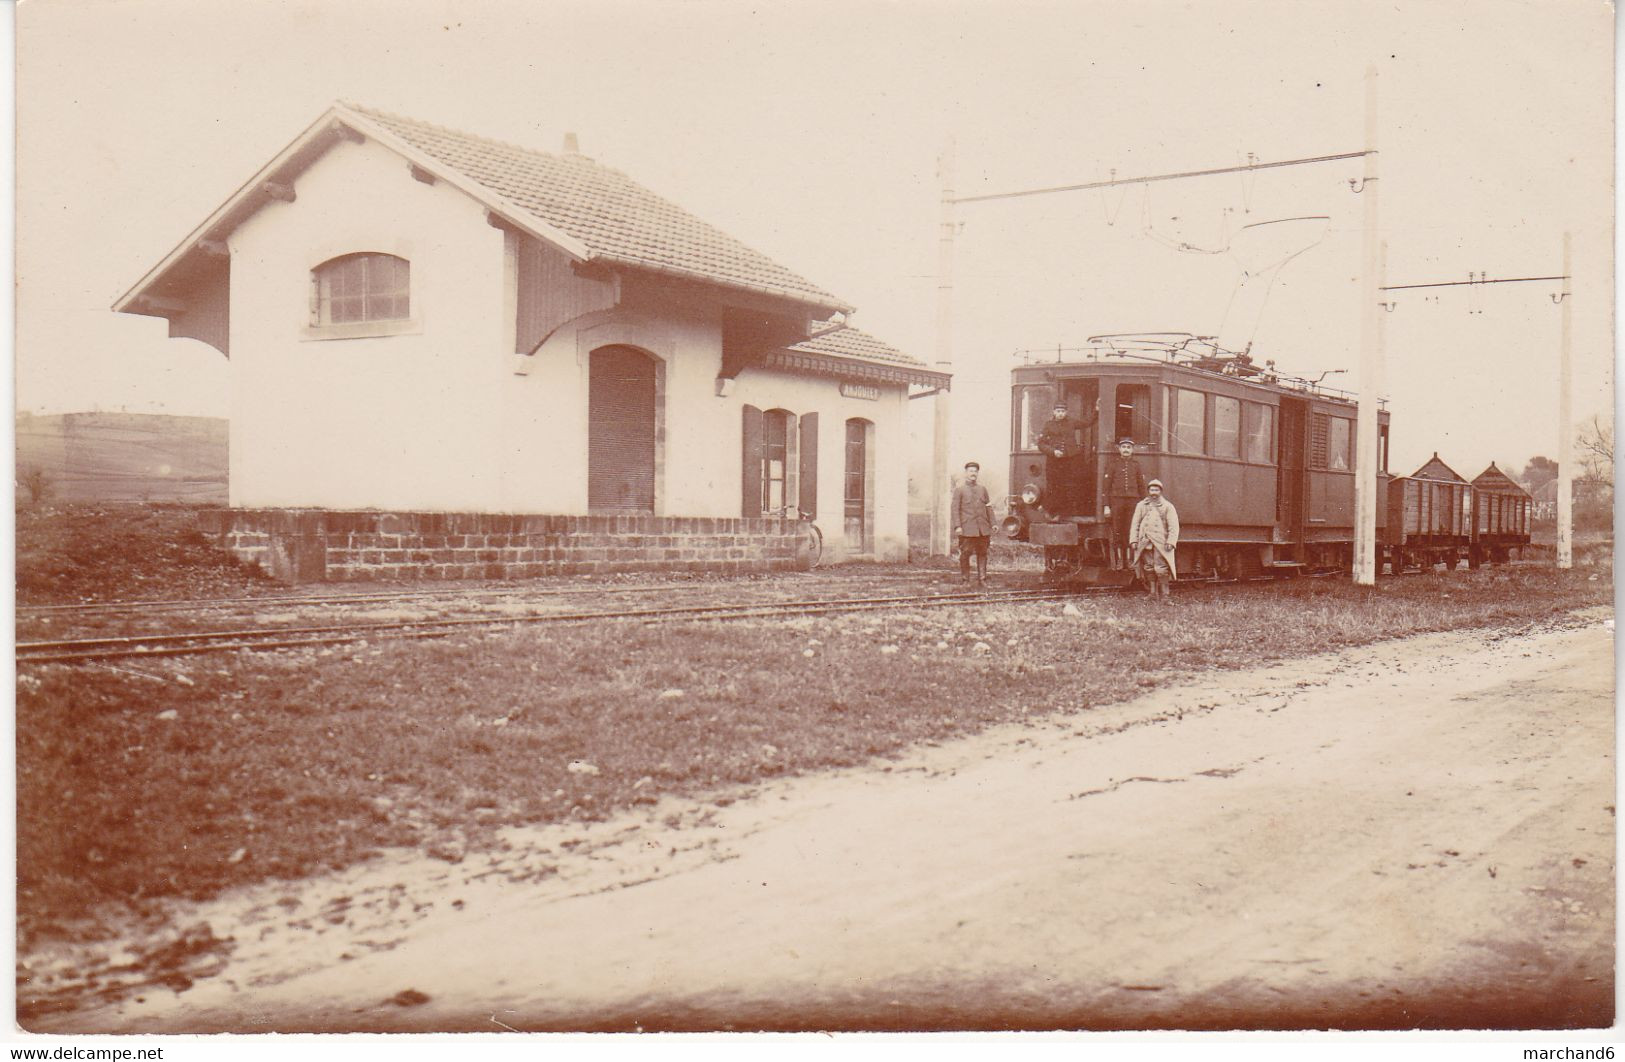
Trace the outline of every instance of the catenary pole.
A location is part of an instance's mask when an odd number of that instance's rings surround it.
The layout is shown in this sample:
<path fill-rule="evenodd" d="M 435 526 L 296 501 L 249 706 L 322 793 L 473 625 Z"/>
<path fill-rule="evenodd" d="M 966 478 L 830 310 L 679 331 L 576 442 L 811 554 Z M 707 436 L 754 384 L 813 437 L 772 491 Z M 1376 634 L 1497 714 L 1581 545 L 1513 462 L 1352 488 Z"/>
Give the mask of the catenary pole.
<path fill-rule="evenodd" d="M 1559 396 L 1559 430 L 1557 504 L 1557 566 L 1565 570 L 1573 568 L 1573 546 L 1572 523 L 1573 444 L 1574 434 L 1571 405 L 1571 335 L 1572 279 L 1565 280 L 1561 302 Z M 1565 231 L 1563 238 L 1563 277 L 1572 278 L 1571 257 L 1571 232 Z"/>
<path fill-rule="evenodd" d="M 1365 199 L 1362 247 L 1360 392 L 1357 411 L 1355 499 L 1356 505 L 1353 569 L 1355 585 L 1374 586 L 1376 573 L 1376 537 L 1378 418 L 1383 355 L 1380 297 L 1383 283 L 1379 229 L 1379 189 L 1377 142 L 1377 70 L 1373 63 L 1366 70 L 1366 138 L 1361 193 Z"/>
<path fill-rule="evenodd" d="M 957 225 L 954 195 L 954 142 L 950 136 L 939 161 L 939 177 L 941 181 L 938 282 L 936 369 L 944 373 L 951 373 L 953 360 L 952 317 L 955 230 Z M 933 452 L 929 554 L 933 556 L 948 556 L 950 548 L 949 504 L 950 492 L 948 449 L 950 438 L 950 390 L 944 385 L 933 399 Z"/>

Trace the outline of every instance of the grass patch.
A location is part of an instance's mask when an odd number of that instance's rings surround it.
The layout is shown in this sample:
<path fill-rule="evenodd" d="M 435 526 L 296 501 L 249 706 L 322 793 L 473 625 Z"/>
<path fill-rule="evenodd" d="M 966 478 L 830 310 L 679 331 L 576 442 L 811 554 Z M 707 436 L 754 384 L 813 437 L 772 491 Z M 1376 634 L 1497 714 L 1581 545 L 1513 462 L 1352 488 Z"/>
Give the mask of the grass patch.
<path fill-rule="evenodd" d="M 1465 627 L 1533 625 L 1612 599 L 1609 575 L 1523 567 L 1403 578 L 1370 590 L 1332 579 L 1256 588 L 1194 589 L 1166 608 L 1136 596 L 1084 598 L 1081 618 L 1062 615 L 1056 603 L 730 623 L 537 629 L 324 651 L 147 661 L 98 667 L 28 666 L 18 675 L 18 899 L 21 939 L 80 933 L 99 907 L 173 896 L 203 898 L 231 885 L 349 865 L 388 845 L 420 845 L 453 858 L 487 843 L 501 825 L 595 819 L 666 794 L 696 794 L 785 774 L 858 763 L 1002 722 L 1120 701 L 1170 678 L 1209 668 L 1234 668 L 1403 635 Z"/>
<path fill-rule="evenodd" d="M 132 504 L 99 506 L 18 507 L 16 511 L 17 601 L 24 605 L 73 604 L 98 601 L 237 596 L 269 591 L 277 586 L 258 566 L 248 565 L 211 543 L 198 529 L 195 507 Z"/>

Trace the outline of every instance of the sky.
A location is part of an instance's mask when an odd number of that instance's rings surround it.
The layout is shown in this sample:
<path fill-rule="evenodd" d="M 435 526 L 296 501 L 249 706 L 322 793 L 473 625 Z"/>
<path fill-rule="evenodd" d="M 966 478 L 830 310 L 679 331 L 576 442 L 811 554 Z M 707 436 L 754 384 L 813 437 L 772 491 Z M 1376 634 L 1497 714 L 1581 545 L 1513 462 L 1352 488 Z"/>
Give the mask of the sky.
<path fill-rule="evenodd" d="M 17 405 L 32 412 L 101 409 L 225 415 L 227 360 L 196 341 L 167 339 L 162 319 L 112 314 L 110 304 L 334 100 L 342 99 L 553 152 L 574 131 L 584 150 L 859 307 L 854 324 L 929 362 L 937 357 L 938 158 L 951 138 L 959 196 L 1101 180 L 1360 151 L 1366 147 L 1366 68 L 1376 67 L 1380 229 L 1390 284 L 1560 274 L 1563 232 L 1571 231 L 1575 419 L 1613 410 L 1613 11 L 1595 0 L 1297 0 L 1092 2 L 555 2 L 372 0 L 26 0 L 17 10 Z M 962 206 L 952 296 L 953 461 L 1007 461 L 1010 371 L 1020 350 L 1079 345 L 1091 334 L 1156 331 L 1236 335 L 1286 370 L 1357 385 L 1364 197 L 1350 187 L 1358 161 Z M 1559 315 L 1553 283 L 1399 292 L 1383 320 L 1395 471 L 1409 471 L 1436 451 L 1465 475 L 1557 451 Z M 1282 269 L 1257 315 L 1225 321 L 1241 272 L 1230 238 L 1245 225 L 1307 215 L 1322 217 L 1316 242 Z M 910 406 L 922 426 L 928 399 Z"/>

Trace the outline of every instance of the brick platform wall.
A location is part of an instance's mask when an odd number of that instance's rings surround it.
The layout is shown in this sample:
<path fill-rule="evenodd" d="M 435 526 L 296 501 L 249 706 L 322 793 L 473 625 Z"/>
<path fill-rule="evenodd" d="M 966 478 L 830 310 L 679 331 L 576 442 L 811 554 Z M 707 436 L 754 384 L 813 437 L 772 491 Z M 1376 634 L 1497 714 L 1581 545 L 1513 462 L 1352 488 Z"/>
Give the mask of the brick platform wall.
<path fill-rule="evenodd" d="M 222 509 L 200 513 L 202 531 L 244 560 L 258 563 L 276 577 L 291 582 L 377 580 L 495 579 L 637 571 L 710 571 L 734 573 L 798 570 L 810 568 L 810 557 L 800 523 L 775 519 L 534 515 L 272 509 Z"/>

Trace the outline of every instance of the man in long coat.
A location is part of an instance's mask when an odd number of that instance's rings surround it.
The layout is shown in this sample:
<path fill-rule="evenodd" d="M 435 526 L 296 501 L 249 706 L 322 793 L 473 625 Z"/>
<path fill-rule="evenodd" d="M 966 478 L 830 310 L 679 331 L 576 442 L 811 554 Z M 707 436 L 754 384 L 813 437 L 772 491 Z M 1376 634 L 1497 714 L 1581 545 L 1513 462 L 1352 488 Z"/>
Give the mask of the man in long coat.
<path fill-rule="evenodd" d="M 986 580 L 987 558 L 993 526 L 993 512 L 987 489 L 978 483 L 979 463 L 972 461 L 965 464 L 963 481 L 952 492 L 950 523 L 959 539 L 961 581 L 969 582 L 971 556 L 977 560 L 977 584 L 982 584 Z"/>
<path fill-rule="evenodd" d="M 1080 508 L 1080 495 L 1087 484 L 1087 455 L 1092 452 L 1094 420 L 1082 421 L 1070 416 L 1065 402 L 1058 399 L 1053 408 L 1052 419 L 1045 423 L 1036 443 L 1045 460 L 1046 497 L 1043 508 L 1054 517 L 1075 516 Z"/>
<path fill-rule="evenodd" d="M 1154 478 L 1147 486 L 1147 497 L 1136 505 L 1130 534 L 1134 552 L 1134 568 L 1143 568 L 1148 590 L 1153 598 L 1169 603 L 1171 582 L 1178 577 L 1175 556 L 1180 533 L 1179 519 L 1175 506 L 1162 496 L 1162 482 Z"/>

